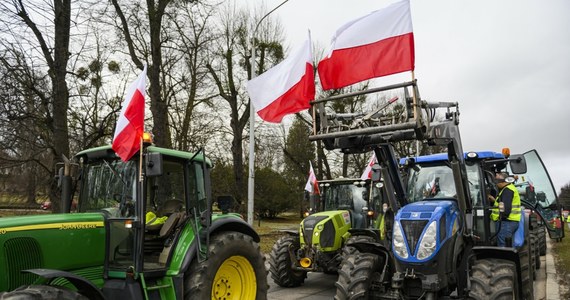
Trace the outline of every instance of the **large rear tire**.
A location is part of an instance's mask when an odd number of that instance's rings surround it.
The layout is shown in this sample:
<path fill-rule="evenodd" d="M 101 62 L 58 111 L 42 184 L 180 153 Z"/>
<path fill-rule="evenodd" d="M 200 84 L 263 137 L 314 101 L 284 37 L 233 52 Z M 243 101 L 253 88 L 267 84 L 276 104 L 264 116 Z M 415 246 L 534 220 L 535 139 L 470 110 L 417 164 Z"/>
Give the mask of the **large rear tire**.
<path fill-rule="evenodd" d="M 531 252 L 531 246 L 530 234 L 528 234 L 525 241 L 524 245 L 519 249 L 519 254 L 521 270 L 522 293 L 523 291 L 522 299 L 529 300 L 534 300 L 534 283 L 533 285 L 534 277 L 534 270 L 535 266 L 534 258 L 535 257 L 531 256 L 535 254 Z"/>
<path fill-rule="evenodd" d="M 90 299 L 75 291 L 69 290 L 62 287 L 55 286 L 39 285 L 32 285 L 28 286 L 24 286 L 16 289 L 10 292 L 0 293 L 0 299 L 5 300 L 51 300 L 87 300 Z"/>
<path fill-rule="evenodd" d="M 296 287 L 302 284 L 307 276 L 307 272 L 294 270 L 292 268 L 293 262 L 292 262 L 290 253 L 295 253 L 300 247 L 300 241 L 298 236 L 291 236 L 287 235 L 279 239 L 273 246 L 270 255 L 270 270 L 271 276 L 275 283 L 282 287 Z"/>
<path fill-rule="evenodd" d="M 334 300 L 344 300 L 369 299 L 370 295 L 373 291 L 372 286 L 377 286 L 381 284 L 375 281 L 380 278 L 381 264 L 382 260 L 378 255 L 367 253 L 357 253 L 359 252 L 346 256 L 343 260 L 339 272 L 339 278 L 335 284 L 337 288 Z"/>
<path fill-rule="evenodd" d="M 223 232 L 212 237 L 208 251 L 208 259 L 200 263 L 196 258 L 192 263 L 186 276 L 184 295 L 185 300 L 196 299 L 233 299 L 266 300 L 268 286 L 267 281 L 267 272 L 265 266 L 265 257 L 261 252 L 258 244 L 248 235 L 237 232 Z"/>
<path fill-rule="evenodd" d="M 517 278 L 515 272 L 516 267 L 514 263 L 510 261 L 499 259 L 481 259 L 476 261 L 472 267 L 470 280 L 471 282 L 471 288 L 469 296 L 470 299 L 481 300 L 510 300 L 515 299 L 515 291 L 518 289 L 517 284 Z"/>
<path fill-rule="evenodd" d="M 545 227 L 546 226 L 542 225 L 538 227 L 538 236 L 539 250 L 540 256 L 545 256 L 546 254 L 547 249 L 546 240 L 546 234 Z"/>

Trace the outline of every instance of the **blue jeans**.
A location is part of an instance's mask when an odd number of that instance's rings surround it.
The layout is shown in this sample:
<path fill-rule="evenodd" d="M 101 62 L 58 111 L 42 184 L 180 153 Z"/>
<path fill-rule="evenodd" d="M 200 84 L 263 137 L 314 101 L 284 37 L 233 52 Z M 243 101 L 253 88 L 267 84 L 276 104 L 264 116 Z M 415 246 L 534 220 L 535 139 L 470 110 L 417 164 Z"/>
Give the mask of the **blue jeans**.
<path fill-rule="evenodd" d="M 497 221 L 495 225 L 496 226 L 497 238 L 497 246 L 502 247 L 506 247 L 506 238 L 510 237 L 510 238 L 514 239 L 514 234 L 517 229 L 519 225 L 519 222 L 511 221 Z"/>

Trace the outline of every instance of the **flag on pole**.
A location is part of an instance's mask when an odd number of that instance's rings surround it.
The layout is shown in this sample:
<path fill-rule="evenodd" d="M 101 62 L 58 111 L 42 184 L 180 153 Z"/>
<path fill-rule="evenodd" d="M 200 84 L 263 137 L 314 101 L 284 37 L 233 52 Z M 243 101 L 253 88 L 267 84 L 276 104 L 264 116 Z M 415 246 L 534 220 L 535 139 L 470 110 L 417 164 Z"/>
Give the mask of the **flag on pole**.
<path fill-rule="evenodd" d="M 375 152 L 373 152 L 371 157 L 364 171 L 361 176 L 362 181 L 363 180 L 370 179 L 372 178 L 372 167 L 377 161 L 375 154 Z"/>
<path fill-rule="evenodd" d="M 133 82 L 127 91 L 126 97 L 123 101 L 121 111 L 116 126 L 112 144 L 112 148 L 119 157 L 124 161 L 128 161 L 136 152 L 140 150 L 141 139 L 144 131 L 145 89 L 146 81 L 146 74 L 147 68 L 145 63 L 143 71 L 135 82 Z"/>
<path fill-rule="evenodd" d="M 305 187 L 305 190 L 313 194 L 320 194 L 320 192 L 318 186 L 318 181 L 317 179 L 311 163 L 309 160 L 310 166 L 309 177 Z"/>
<path fill-rule="evenodd" d="M 295 113 L 310 108 L 309 101 L 313 100 L 315 96 L 315 87 L 310 35 L 308 39 L 301 47 L 295 51 L 287 58 L 277 65 L 247 83 L 247 90 L 254 107 L 258 115 L 265 121 L 275 123 L 280 123 L 285 115 Z"/>
<path fill-rule="evenodd" d="M 414 51 L 414 41 L 409 0 L 404 0 L 392 4 L 385 8 L 373 12 L 363 17 L 351 21 L 339 28 L 332 39 L 331 50 L 327 57 L 320 61 L 317 67 L 322 87 L 325 90 L 340 88 L 369 79 L 398 73 L 414 69 L 415 60 Z"/>

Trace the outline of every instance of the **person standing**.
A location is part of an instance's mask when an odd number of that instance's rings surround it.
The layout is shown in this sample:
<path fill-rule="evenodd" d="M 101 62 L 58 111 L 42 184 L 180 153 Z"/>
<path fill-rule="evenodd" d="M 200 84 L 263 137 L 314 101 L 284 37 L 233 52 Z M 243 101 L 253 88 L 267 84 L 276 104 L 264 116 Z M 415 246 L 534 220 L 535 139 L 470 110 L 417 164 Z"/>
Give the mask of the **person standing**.
<path fill-rule="evenodd" d="M 521 216 L 521 205 L 520 196 L 516 187 L 512 184 L 513 180 L 509 177 L 508 173 L 500 172 L 495 175 L 495 181 L 499 192 L 496 198 L 491 195 L 488 196 L 489 201 L 493 204 L 491 218 L 495 223 L 497 235 L 497 246 L 502 247 L 506 247 L 506 238 L 513 238 L 514 234 L 518 227 Z"/>

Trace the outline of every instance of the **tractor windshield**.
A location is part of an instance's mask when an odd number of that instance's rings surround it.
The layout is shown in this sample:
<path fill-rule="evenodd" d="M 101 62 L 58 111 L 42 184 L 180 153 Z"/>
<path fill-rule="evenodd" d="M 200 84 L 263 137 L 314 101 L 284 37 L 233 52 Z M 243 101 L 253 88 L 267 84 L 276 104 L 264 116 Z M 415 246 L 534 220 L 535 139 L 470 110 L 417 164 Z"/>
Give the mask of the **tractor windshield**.
<path fill-rule="evenodd" d="M 346 209 L 360 212 L 366 204 L 365 198 L 367 194 L 368 190 L 364 184 L 355 184 L 351 182 L 340 184 L 326 184 L 324 189 L 325 207 L 325 211 L 329 211 L 342 209 Z"/>
<path fill-rule="evenodd" d="M 415 202 L 433 198 L 441 199 L 442 198 L 452 198 L 456 197 L 456 192 L 455 185 L 451 168 L 446 165 L 439 165 L 419 166 L 419 165 L 414 169 L 410 169 L 409 179 L 408 180 L 408 194 L 410 202 Z"/>
<path fill-rule="evenodd" d="M 120 208 L 134 208 L 134 202 L 136 198 L 136 181 L 137 167 L 135 161 L 123 162 L 120 160 L 101 160 L 88 164 L 83 172 L 81 198 L 79 202 L 79 210 L 84 212 L 91 211 L 107 211 L 111 217 L 126 217 L 135 213 L 126 209 L 121 213 Z"/>

